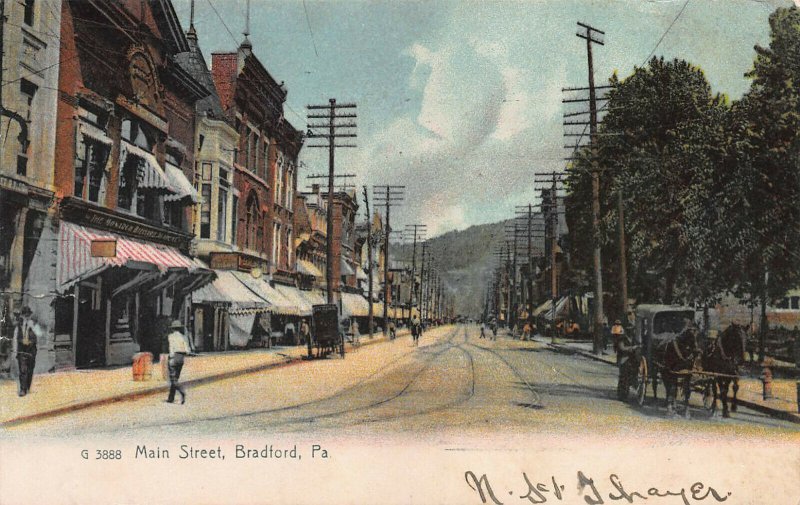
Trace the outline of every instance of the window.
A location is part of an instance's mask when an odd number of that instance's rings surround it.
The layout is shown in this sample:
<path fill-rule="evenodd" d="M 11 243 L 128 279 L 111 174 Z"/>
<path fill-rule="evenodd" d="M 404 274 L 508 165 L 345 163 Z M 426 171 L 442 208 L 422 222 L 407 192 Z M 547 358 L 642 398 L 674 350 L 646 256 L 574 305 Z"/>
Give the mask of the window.
<path fill-rule="evenodd" d="M 150 152 L 152 152 L 154 141 L 154 136 L 151 132 L 149 127 L 137 120 L 126 119 L 122 121 L 122 138 L 127 141 L 137 146 Z"/>
<path fill-rule="evenodd" d="M 278 267 L 278 253 L 279 231 L 279 226 L 276 222 L 273 225 L 273 237 L 272 258 L 273 266 Z"/>
<path fill-rule="evenodd" d="M 24 0 L 24 11 L 23 20 L 25 24 L 29 26 L 33 26 L 34 22 L 34 14 L 35 0 Z"/>
<path fill-rule="evenodd" d="M 263 235 L 259 225 L 260 219 L 257 196 L 253 193 L 251 193 L 247 201 L 246 224 L 246 235 L 245 246 L 252 249 L 257 250 L 260 239 Z"/>
<path fill-rule="evenodd" d="M 231 222 L 231 243 L 236 245 L 237 235 L 237 219 L 236 217 L 238 213 L 238 197 L 235 195 L 233 195 L 232 202 L 232 212 L 233 218 Z"/>
<path fill-rule="evenodd" d="M 142 170 L 142 160 L 136 156 L 129 155 L 126 159 L 124 164 L 120 170 L 120 179 L 118 197 L 118 207 L 127 210 L 132 210 L 132 206 L 137 189 L 139 172 Z"/>
<path fill-rule="evenodd" d="M 220 186 L 218 193 L 217 212 L 217 240 L 224 242 L 226 238 L 227 226 L 227 199 L 228 191 Z"/>
<path fill-rule="evenodd" d="M 226 241 L 228 215 L 227 211 L 228 193 L 230 184 L 228 180 L 228 171 L 222 167 L 219 167 L 219 173 L 218 182 L 219 186 L 217 208 L 217 240 L 222 241 Z"/>
<path fill-rule="evenodd" d="M 96 203 L 103 203 L 105 194 L 105 183 L 106 165 L 110 151 L 109 146 L 88 137 L 84 136 L 82 142 L 76 151 L 74 189 L 74 196 Z"/>
<path fill-rule="evenodd" d="M 202 184 L 201 195 L 202 200 L 201 205 L 200 228 L 200 238 L 205 239 L 210 238 L 211 220 L 211 184 Z"/>
<path fill-rule="evenodd" d="M 22 108 L 19 112 L 28 124 L 28 136 L 30 136 L 31 128 L 31 124 L 33 113 L 33 103 L 38 87 L 23 78 L 20 82 L 20 90 L 22 101 Z M 30 138 L 20 138 L 18 144 L 17 169 L 17 174 L 25 177 L 27 173 L 30 151 Z"/>
<path fill-rule="evenodd" d="M 266 180 L 268 179 L 269 163 L 269 138 L 264 136 L 263 148 L 262 165 L 260 168 L 263 179 Z"/>

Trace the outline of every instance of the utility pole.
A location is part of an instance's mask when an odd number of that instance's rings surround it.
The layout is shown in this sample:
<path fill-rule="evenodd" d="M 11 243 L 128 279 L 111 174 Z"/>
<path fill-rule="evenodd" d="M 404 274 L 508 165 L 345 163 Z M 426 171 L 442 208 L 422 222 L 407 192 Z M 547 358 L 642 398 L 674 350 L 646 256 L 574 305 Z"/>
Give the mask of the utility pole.
<path fill-rule="evenodd" d="M 368 284 L 368 300 L 369 304 L 368 311 L 368 328 L 370 339 L 373 335 L 374 312 L 373 299 L 373 248 L 371 231 L 372 223 L 371 214 L 370 212 L 367 185 L 363 185 L 363 194 L 365 206 L 367 230 L 367 238 L 368 260 L 367 264 Z"/>
<path fill-rule="evenodd" d="M 592 193 L 593 258 L 595 278 L 593 352 L 598 355 L 601 350 L 604 314 L 603 307 L 603 289 L 601 265 L 600 222 L 600 205 L 599 192 L 600 188 L 597 149 L 597 103 L 593 67 L 592 44 L 604 45 L 603 41 L 593 35 L 604 35 L 604 32 L 585 24 L 578 22 L 578 26 L 586 31 L 575 34 L 579 37 L 586 40 L 588 68 L 590 120 L 590 130 Z"/>
<path fill-rule="evenodd" d="M 383 320 L 384 318 L 383 331 L 384 335 L 387 333 L 389 289 L 388 278 L 390 250 L 390 236 L 391 232 L 390 219 L 390 210 L 393 204 L 396 205 L 403 201 L 405 185 L 377 185 L 373 187 L 373 199 L 377 205 L 380 204 L 385 204 L 385 214 L 386 218 L 384 238 L 384 301 Z"/>
<path fill-rule="evenodd" d="M 425 276 L 426 272 L 425 267 L 425 263 L 427 248 L 427 243 L 422 243 L 422 258 L 420 276 L 420 282 L 418 295 L 418 299 L 420 315 L 420 321 L 424 320 L 424 301 L 425 293 L 424 289 L 425 283 Z"/>
<path fill-rule="evenodd" d="M 412 262 L 411 283 L 409 291 L 408 303 L 409 307 L 409 320 L 411 317 L 411 311 L 413 310 L 415 294 L 417 304 L 421 306 L 419 292 L 416 286 L 416 248 L 418 239 L 423 239 L 426 232 L 426 225 L 422 224 L 413 224 L 411 225 L 406 225 L 405 231 L 407 235 L 411 236 L 413 245 L 412 248 Z M 424 268 L 424 244 L 423 246 L 423 270 Z"/>
<path fill-rule="evenodd" d="M 353 112 L 345 112 L 337 115 L 337 111 L 344 109 L 355 109 L 357 104 L 351 103 L 337 104 L 336 99 L 331 98 L 328 105 L 307 105 L 309 112 L 307 116 L 310 121 L 307 125 L 307 138 L 322 138 L 327 139 L 327 144 L 309 145 L 310 148 L 327 148 L 329 152 L 328 199 L 326 236 L 326 268 L 327 304 L 335 303 L 333 291 L 333 203 L 335 170 L 334 165 L 335 148 L 355 148 L 356 144 L 336 144 L 336 138 L 353 138 L 357 136 L 352 129 L 356 127 L 354 119 L 358 116 Z M 316 124 L 312 121 L 316 119 L 327 119 L 327 124 L 322 123 Z M 316 129 L 327 129 L 327 133 L 321 133 L 314 131 Z M 346 119 L 350 121 L 342 123 L 336 120 Z M 319 113 L 312 111 L 325 111 Z"/>

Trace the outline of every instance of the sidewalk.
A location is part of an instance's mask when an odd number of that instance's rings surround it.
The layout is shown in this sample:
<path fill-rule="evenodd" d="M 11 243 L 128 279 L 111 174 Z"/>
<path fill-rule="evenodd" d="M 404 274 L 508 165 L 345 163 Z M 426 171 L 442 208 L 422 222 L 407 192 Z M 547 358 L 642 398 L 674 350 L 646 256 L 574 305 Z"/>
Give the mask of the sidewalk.
<path fill-rule="evenodd" d="M 800 424 L 800 414 L 798 410 L 796 381 L 788 379 L 775 379 L 773 383 L 773 392 L 774 398 L 769 400 L 762 400 L 762 384 L 760 380 L 752 377 L 742 377 L 739 381 L 740 388 L 737 397 L 739 404 L 752 409 L 780 419 Z M 537 342 L 545 344 L 558 351 L 573 352 L 597 361 L 601 361 L 616 367 L 616 355 L 612 352 L 605 355 L 595 355 L 592 351 L 592 342 L 559 339 L 553 344 L 550 339 L 537 334 L 533 340 Z"/>
<path fill-rule="evenodd" d="M 130 400 L 154 394 L 165 394 L 169 389 L 169 382 L 162 377 L 161 364 L 155 363 L 149 381 L 132 381 L 132 366 L 38 374 L 34 376 L 31 391 L 24 397 L 17 396 L 17 381 L 8 379 L 0 382 L 0 427 L 5 428 L 26 422 L 118 401 Z M 190 386 L 233 377 L 299 362 L 307 353 L 307 346 L 290 346 L 201 354 L 187 358 L 181 376 L 181 383 Z M 386 341 L 386 337 L 379 333 L 371 339 L 366 335 L 360 335 L 360 347 Z M 397 333 L 398 338 L 408 335 L 408 330 L 402 330 Z M 347 343 L 346 352 L 353 352 L 353 346 Z"/>

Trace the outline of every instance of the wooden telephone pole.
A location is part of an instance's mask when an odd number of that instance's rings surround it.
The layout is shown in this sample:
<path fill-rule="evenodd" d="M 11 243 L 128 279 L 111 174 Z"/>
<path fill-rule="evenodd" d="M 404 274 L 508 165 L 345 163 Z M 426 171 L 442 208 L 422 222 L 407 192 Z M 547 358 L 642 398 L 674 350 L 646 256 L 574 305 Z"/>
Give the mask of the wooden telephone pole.
<path fill-rule="evenodd" d="M 307 138 L 322 138 L 327 139 L 327 144 L 309 145 L 310 148 L 328 148 L 329 154 L 328 195 L 326 239 L 326 268 L 327 304 L 335 303 L 333 289 L 333 203 L 335 171 L 334 166 L 335 148 L 355 148 L 356 144 L 336 144 L 336 138 L 354 138 L 358 136 L 352 131 L 356 126 L 354 119 L 358 116 L 353 112 L 345 112 L 337 115 L 337 111 L 344 109 L 355 109 L 357 105 L 350 103 L 337 104 L 336 99 L 329 99 L 329 105 L 308 105 L 306 109 L 310 111 L 307 117 L 310 121 L 307 126 Z M 325 119 L 328 123 L 312 123 L 318 119 Z M 320 133 L 314 129 L 326 129 L 328 133 Z M 341 119 L 348 119 L 344 123 L 336 121 Z"/>
<path fill-rule="evenodd" d="M 403 201 L 404 197 L 405 185 L 375 185 L 373 188 L 373 199 L 376 205 L 382 204 L 385 205 L 385 213 L 386 219 L 384 237 L 384 301 L 383 320 L 384 318 L 383 331 L 384 335 L 387 333 L 389 288 L 388 278 L 390 250 L 390 236 L 391 232 L 390 219 L 390 210 L 393 205 L 398 205 Z"/>

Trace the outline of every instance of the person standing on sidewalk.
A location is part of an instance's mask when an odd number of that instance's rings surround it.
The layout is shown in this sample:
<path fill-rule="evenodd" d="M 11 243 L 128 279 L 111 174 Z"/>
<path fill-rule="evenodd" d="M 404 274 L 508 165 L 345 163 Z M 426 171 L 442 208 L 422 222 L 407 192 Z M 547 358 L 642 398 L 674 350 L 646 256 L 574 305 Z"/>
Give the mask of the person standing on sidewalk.
<path fill-rule="evenodd" d="M 619 353 L 619 346 L 621 340 L 625 334 L 624 328 L 622 325 L 620 320 L 616 320 L 614 324 L 611 328 L 611 333 L 613 340 L 613 344 L 615 352 Z"/>
<path fill-rule="evenodd" d="M 30 391 L 36 359 L 38 338 L 41 336 L 41 331 L 36 323 L 31 319 L 32 311 L 29 306 L 24 306 L 21 311 L 21 315 L 16 315 L 17 323 L 14 334 L 14 340 L 13 344 L 15 348 L 19 372 L 18 396 L 24 396 Z"/>
<path fill-rule="evenodd" d="M 300 340 L 302 345 L 307 345 L 310 341 L 310 328 L 306 319 L 303 319 L 300 328 Z"/>
<path fill-rule="evenodd" d="M 180 392 L 181 396 L 181 404 L 185 404 L 186 396 L 184 387 L 179 384 L 180 375 L 184 364 L 185 356 L 190 354 L 190 347 L 182 330 L 184 325 L 178 320 L 174 320 L 171 325 L 172 332 L 168 335 L 169 351 L 169 359 L 168 363 L 170 382 L 170 390 L 167 402 L 173 403 L 176 391 Z"/>

